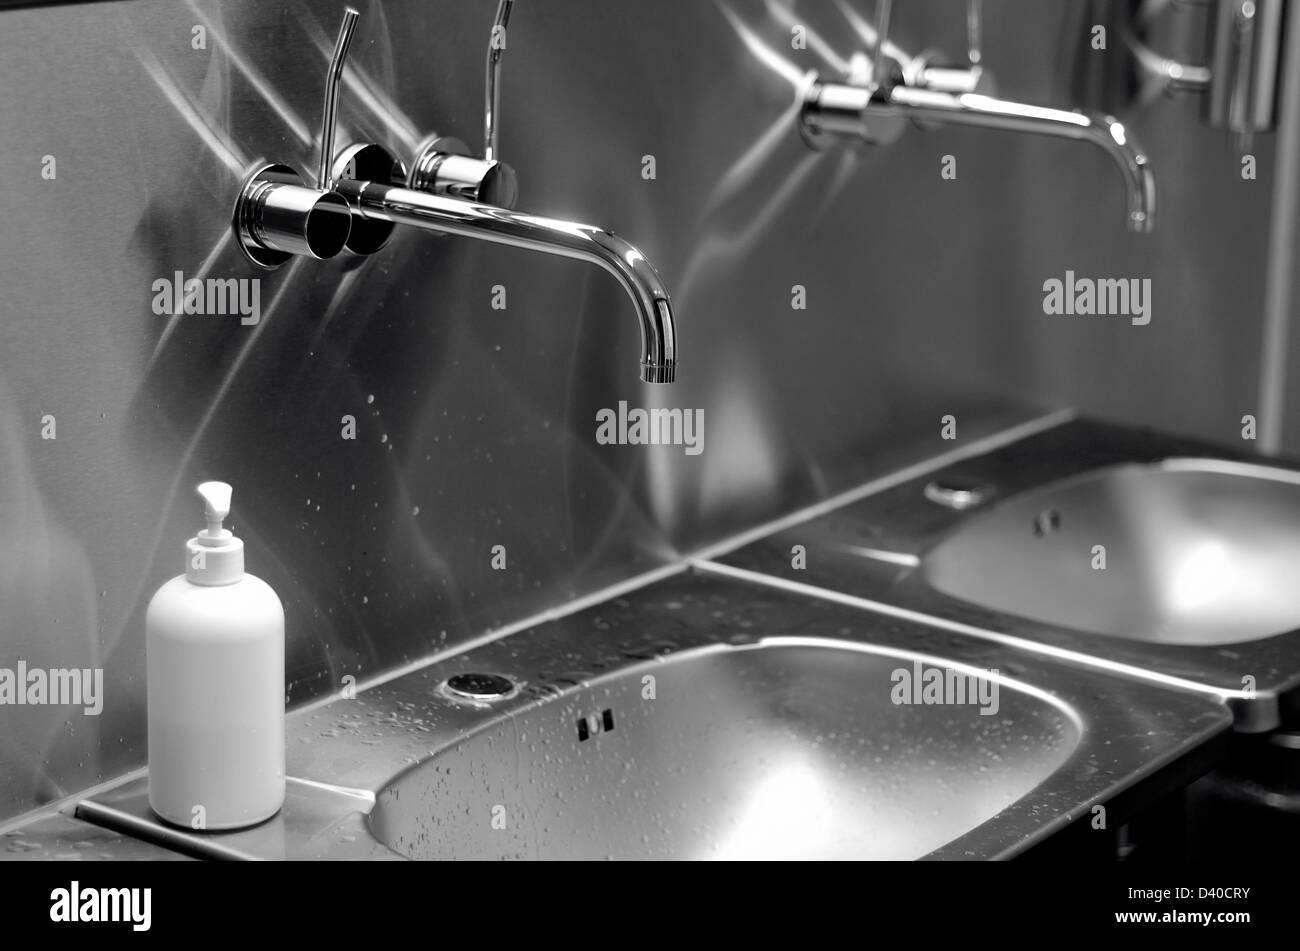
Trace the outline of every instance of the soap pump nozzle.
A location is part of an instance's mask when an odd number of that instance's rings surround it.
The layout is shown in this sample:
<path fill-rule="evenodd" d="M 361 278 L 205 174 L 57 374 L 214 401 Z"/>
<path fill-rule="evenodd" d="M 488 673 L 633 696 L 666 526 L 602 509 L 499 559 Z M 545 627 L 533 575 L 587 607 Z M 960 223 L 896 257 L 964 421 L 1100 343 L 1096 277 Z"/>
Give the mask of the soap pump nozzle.
<path fill-rule="evenodd" d="M 221 524 L 230 512 L 232 489 L 229 484 L 211 480 L 198 485 L 196 491 L 203 501 L 206 526 L 187 542 L 186 576 L 193 583 L 207 585 L 223 585 L 242 579 L 244 568 L 243 543 Z"/>
<path fill-rule="evenodd" d="M 206 537 L 210 539 L 229 537 L 231 533 L 223 528 L 223 520 L 229 516 L 232 492 L 232 487 L 227 483 L 216 481 L 210 481 L 199 484 L 196 491 L 204 501 L 204 513 L 207 524 Z"/>

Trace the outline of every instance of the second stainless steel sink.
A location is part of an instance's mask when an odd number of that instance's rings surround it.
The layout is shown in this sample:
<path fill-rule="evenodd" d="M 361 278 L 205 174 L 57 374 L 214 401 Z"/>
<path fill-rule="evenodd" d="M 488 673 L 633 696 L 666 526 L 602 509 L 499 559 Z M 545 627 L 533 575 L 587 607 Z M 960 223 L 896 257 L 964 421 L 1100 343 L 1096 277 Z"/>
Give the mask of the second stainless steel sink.
<path fill-rule="evenodd" d="M 1104 670 L 1118 671 L 1213 696 L 1233 710 L 1238 731 L 1265 732 L 1300 714 L 1300 463 L 1269 460 L 1175 436 L 1090 421 L 1046 419 L 1036 433 L 1021 430 L 953 453 L 941 464 L 913 470 L 857 490 L 840 506 L 822 506 L 804 521 L 790 520 L 767 536 L 701 562 L 708 570 L 853 603 Z"/>
<path fill-rule="evenodd" d="M 1288 470 L 1212 459 L 1170 459 L 1158 463 L 1109 466 L 1025 492 L 969 517 L 922 558 L 923 577 L 940 592 L 999 611 L 1087 632 L 1139 640 L 1179 644 L 1214 645 L 1251 641 L 1300 628 L 1300 476 Z"/>

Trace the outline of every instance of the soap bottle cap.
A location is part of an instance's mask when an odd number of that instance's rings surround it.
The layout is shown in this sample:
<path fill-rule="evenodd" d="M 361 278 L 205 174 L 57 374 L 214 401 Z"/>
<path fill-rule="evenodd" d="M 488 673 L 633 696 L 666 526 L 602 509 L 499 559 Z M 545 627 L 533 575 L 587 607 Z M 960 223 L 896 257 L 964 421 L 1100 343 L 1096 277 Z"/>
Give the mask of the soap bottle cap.
<path fill-rule="evenodd" d="M 242 541 L 221 525 L 229 514 L 232 491 L 231 485 L 222 482 L 210 481 L 199 484 L 196 491 L 203 501 L 206 527 L 186 542 L 186 578 L 194 584 L 213 586 L 231 584 L 242 579 L 244 572 L 244 547 Z"/>

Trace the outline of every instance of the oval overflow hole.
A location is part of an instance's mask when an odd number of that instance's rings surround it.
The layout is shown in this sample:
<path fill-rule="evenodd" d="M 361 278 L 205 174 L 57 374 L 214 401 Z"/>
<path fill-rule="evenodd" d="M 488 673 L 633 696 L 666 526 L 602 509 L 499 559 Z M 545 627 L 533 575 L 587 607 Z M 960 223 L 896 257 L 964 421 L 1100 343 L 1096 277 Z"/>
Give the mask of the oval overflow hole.
<path fill-rule="evenodd" d="M 599 714 L 593 713 L 587 716 L 578 718 L 576 722 L 579 742 L 584 742 L 588 739 L 601 733 L 607 733 L 614 730 L 614 723 L 613 712 L 611 708 L 607 708 Z"/>
<path fill-rule="evenodd" d="M 443 692 L 452 699 L 458 699 L 476 702 L 491 702 L 506 699 L 514 695 L 518 689 L 517 685 L 507 677 L 498 674 L 475 672 L 468 672 L 454 675 L 446 680 L 443 685 Z"/>
<path fill-rule="evenodd" d="M 1032 525 L 1033 532 L 1036 537 L 1043 537 L 1058 530 L 1061 525 L 1061 518 L 1059 512 L 1054 509 L 1048 509 L 1041 512 L 1034 517 Z"/>

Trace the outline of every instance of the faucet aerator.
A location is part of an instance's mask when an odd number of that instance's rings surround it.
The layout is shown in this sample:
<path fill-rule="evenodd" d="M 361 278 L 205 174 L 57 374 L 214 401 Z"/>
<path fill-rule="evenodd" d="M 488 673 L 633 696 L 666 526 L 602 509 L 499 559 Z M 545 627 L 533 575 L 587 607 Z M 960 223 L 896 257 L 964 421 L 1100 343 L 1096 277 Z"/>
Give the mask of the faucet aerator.
<path fill-rule="evenodd" d="M 646 383 L 653 384 L 669 384 L 675 381 L 675 364 L 663 365 L 641 364 L 641 380 Z"/>

